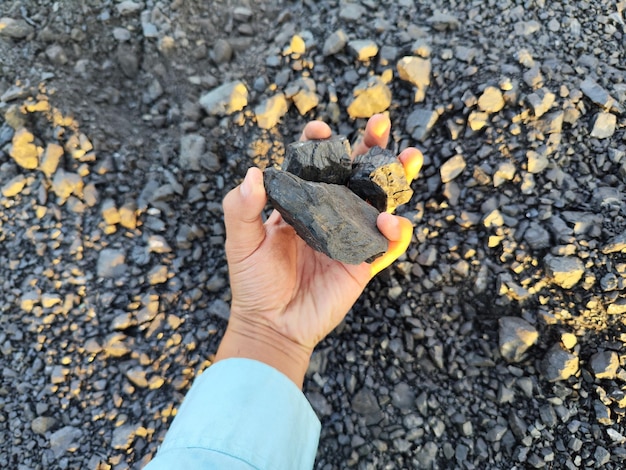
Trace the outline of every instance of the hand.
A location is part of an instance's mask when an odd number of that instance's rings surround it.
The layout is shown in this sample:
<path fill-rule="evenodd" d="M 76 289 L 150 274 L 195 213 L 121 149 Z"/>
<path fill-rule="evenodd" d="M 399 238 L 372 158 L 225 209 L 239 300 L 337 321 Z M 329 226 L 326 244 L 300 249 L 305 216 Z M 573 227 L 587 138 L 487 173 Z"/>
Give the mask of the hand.
<path fill-rule="evenodd" d="M 281 371 L 301 388 L 313 348 L 341 322 L 372 277 L 397 259 L 407 248 L 412 236 L 413 228 L 411 222 L 404 218 L 385 213 L 380 214 L 377 223 L 379 229 L 389 241 L 389 251 L 371 264 L 349 265 L 333 260 L 308 246 L 282 218 L 275 210 L 266 222 L 262 222 L 261 213 L 267 202 L 262 173 L 258 168 L 250 168 L 242 184 L 227 194 L 223 202 L 226 231 L 226 255 L 228 260 L 232 300 L 229 324 L 216 356 L 216 362 L 233 356 L 259 360 Z M 375 145 L 386 147 L 390 131 L 390 121 L 385 115 L 376 115 L 369 120 L 363 139 L 355 145 L 353 156 L 362 154 Z M 422 165 L 422 155 L 417 149 L 408 148 L 399 156 L 409 181 L 416 177 Z M 310 122 L 304 129 L 301 140 L 330 138 L 331 130 L 324 122 Z"/>

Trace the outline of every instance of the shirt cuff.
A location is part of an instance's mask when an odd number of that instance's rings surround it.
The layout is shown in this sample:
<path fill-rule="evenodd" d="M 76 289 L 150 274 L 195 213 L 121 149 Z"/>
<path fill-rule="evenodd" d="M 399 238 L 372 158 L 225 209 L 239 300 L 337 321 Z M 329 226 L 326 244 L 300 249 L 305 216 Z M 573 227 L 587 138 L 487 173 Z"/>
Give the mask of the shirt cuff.
<path fill-rule="evenodd" d="M 300 389 L 284 375 L 266 364 L 249 359 L 233 358 L 218 362 L 210 367 L 195 381 L 170 427 L 157 456 L 174 453 L 184 453 L 185 449 L 205 450 L 232 457 L 259 469 L 304 469 L 313 467 L 319 439 L 321 425 L 311 406 Z"/>

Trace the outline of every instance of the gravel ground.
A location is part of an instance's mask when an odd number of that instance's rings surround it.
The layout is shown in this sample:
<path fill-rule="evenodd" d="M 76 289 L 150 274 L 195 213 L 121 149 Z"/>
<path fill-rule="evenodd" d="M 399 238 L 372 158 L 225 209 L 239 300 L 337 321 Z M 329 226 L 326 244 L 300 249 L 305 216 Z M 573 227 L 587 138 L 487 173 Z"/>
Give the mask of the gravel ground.
<path fill-rule="evenodd" d="M 475 2 L 359 1 L 181 1 L 24 0 L 0 2 L 0 467 L 10 469 L 139 469 L 154 455 L 192 379 L 209 365 L 228 318 L 228 293 L 221 200 L 251 165 L 278 165 L 305 122 L 318 117 L 355 141 L 372 113 L 388 111 L 393 124 L 392 151 L 418 145 L 426 156 L 411 202 L 399 210 L 415 224 L 414 240 L 406 256 L 372 282 L 345 321 L 315 352 L 304 390 L 324 424 L 315 468 L 402 469 L 623 468 L 626 457 L 626 331 L 623 318 L 626 311 L 626 133 L 625 2 L 479 1 Z"/>

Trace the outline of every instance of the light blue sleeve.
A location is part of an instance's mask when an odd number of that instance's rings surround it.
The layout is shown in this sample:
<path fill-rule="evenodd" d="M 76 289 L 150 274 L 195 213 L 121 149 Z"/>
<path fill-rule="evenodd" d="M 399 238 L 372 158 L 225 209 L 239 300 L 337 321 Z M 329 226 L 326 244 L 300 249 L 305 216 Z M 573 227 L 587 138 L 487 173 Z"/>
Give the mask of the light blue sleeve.
<path fill-rule="evenodd" d="M 235 358 L 221 361 L 211 366 L 193 383 L 167 433 L 164 441 L 155 458 L 146 466 L 145 470 L 185 469 L 274 470 L 312 469 L 316 455 L 321 425 L 312 408 L 300 389 L 287 377 L 268 365 L 252 360 Z"/>

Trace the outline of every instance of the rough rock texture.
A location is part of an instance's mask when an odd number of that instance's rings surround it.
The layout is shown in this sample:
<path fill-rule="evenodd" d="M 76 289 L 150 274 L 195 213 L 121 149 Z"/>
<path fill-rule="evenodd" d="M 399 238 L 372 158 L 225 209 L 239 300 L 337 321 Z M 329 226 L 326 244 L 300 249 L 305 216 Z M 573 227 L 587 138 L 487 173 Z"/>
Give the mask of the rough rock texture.
<path fill-rule="evenodd" d="M 241 110 L 248 104 L 248 89 L 242 81 L 234 81 L 222 85 L 205 94 L 200 97 L 199 103 L 209 115 L 228 115 Z"/>
<path fill-rule="evenodd" d="M 548 256 L 545 260 L 546 271 L 548 275 L 554 283 L 565 289 L 569 289 L 576 285 L 580 280 L 584 273 L 584 264 L 580 259 L 573 257 L 562 257 Z"/>
<path fill-rule="evenodd" d="M 566 380 L 570 377 L 578 372 L 579 368 L 579 359 L 577 355 L 563 349 L 559 344 L 555 344 L 550 350 L 548 350 L 542 362 L 542 372 L 545 379 L 552 382 Z"/>
<path fill-rule="evenodd" d="M 599 379 L 616 379 L 617 371 L 620 365 L 619 355 L 614 351 L 601 351 L 596 353 L 590 358 L 589 365 L 595 377 Z"/>
<path fill-rule="evenodd" d="M 404 167 L 393 152 L 374 146 L 367 153 L 356 157 L 353 163 L 353 171 L 349 183 L 349 188 L 360 197 L 371 204 L 380 211 L 393 212 L 397 206 L 407 203 L 411 198 L 413 192 L 406 179 Z"/>
<path fill-rule="evenodd" d="M 284 94 L 283 93 L 279 93 L 264 101 L 255 107 L 255 114 L 258 126 L 263 129 L 270 129 L 277 125 L 279 121 L 288 111 L 288 104 Z"/>
<path fill-rule="evenodd" d="M 336 260 L 350 264 L 359 264 L 365 261 L 371 261 L 384 253 L 387 249 L 388 241 L 377 229 L 376 222 L 379 212 L 361 199 L 344 186 L 309 182 L 296 177 L 290 173 L 269 168 L 265 172 L 265 185 L 269 200 L 283 217 L 310 246 Z"/>
<path fill-rule="evenodd" d="M 286 155 L 281 169 L 307 181 L 346 185 L 352 171 L 351 150 L 349 141 L 344 136 L 337 136 L 326 140 L 314 140 L 289 144 L 286 149 Z"/>
<path fill-rule="evenodd" d="M 368 118 L 377 113 L 381 113 L 388 109 L 391 103 L 392 95 L 391 91 L 387 84 L 377 75 L 358 85 L 353 92 L 354 99 L 348 108 L 349 115 L 353 118 Z"/>
<path fill-rule="evenodd" d="M 536 343 L 539 335 L 537 329 L 526 321 L 518 317 L 503 317 L 499 319 L 499 347 L 501 355 L 509 362 L 518 362 L 522 360 L 527 350 Z"/>

